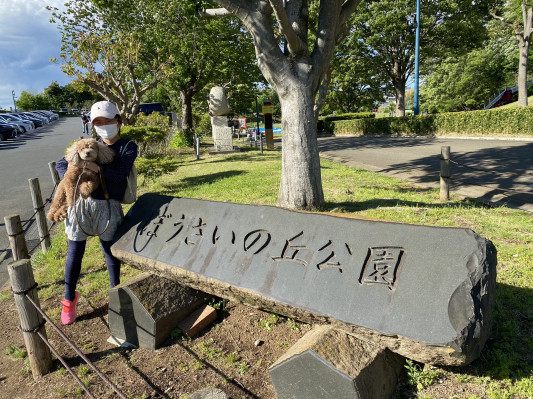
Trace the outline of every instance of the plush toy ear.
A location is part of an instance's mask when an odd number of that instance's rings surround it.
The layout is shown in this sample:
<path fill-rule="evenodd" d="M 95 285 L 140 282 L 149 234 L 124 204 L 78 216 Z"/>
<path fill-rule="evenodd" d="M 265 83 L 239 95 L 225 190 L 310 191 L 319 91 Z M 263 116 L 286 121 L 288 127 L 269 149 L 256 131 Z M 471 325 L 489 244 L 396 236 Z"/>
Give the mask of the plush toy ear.
<path fill-rule="evenodd" d="M 98 152 L 97 163 L 105 164 L 110 163 L 112 162 L 115 155 L 115 152 L 110 147 L 105 144 L 98 142 Z"/>
<path fill-rule="evenodd" d="M 79 164 L 81 160 L 77 149 L 78 143 L 78 141 L 76 141 L 68 148 L 66 153 L 65 158 L 69 163 L 75 165 L 75 166 L 79 165 Z"/>

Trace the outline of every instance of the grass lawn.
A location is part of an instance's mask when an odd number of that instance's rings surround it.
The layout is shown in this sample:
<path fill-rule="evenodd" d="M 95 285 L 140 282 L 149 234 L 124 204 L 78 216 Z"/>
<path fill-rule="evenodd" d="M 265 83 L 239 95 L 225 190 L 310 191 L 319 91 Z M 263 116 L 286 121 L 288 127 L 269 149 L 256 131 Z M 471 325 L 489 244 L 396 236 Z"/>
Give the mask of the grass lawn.
<path fill-rule="evenodd" d="M 325 204 L 317 211 L 343 213 L 362 217 L 434 226 L 453 226 L 470 228 L 493 242 L 498 250 L 498 272 L 493 332 L 480 358 L 467 367 L 429 368 L 414 364 L 409 365 L 409 378 L 418 390 L 418 398 L 452 397 L 457 398 L 533 398 L 533 220 L 530 214 L 502 207 L 489 208 L 455 196 L 447 203 L 440 202 L 438 189 L 422 188 L 398 179 L 328 161 L 321 160 Z M 260 153 L 254 150 L 225 155 L 210 155 L 205 152 L 198 161 L 190 152 L 173 154 L 168 174 L 143 182 L 143 176 L 139 178 L 140 191 L 202 199 L 253 204 L 275 205 L 281 173 L 281 152 L 277 150 Z M 60 296 L 63 288 L 57 281 L 61 281 L 66 247 L 65 234 L 57 234 L 54 239 L 52 250 L 45 255 L 37 254 L 33 261 L 41 297 Z M 93 239 L 88 242 L 87 254 L 84 259 L 79 290 L 86 298 L 101 298 L 107 295 L 107 271 L 102 267 L 103 259 L 97 240 Z M 122 282 L 139 272 L 126 266 L 122 275 Z M 440 389 L 444 385 L 438 381 L 448 381 L 450 385 L 445 396 Z"/>

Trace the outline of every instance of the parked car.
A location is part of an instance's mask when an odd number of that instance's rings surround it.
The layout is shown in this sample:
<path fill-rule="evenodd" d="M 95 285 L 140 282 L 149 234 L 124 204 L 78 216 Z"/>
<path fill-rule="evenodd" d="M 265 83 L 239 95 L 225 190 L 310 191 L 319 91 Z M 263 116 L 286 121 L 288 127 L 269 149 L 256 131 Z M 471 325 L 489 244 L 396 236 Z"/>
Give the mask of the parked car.
<path fill-rule="evenodd" d="M 32 117 L 32 116 L 22 112 L 20 113 L 16 113 L 12 114 L 24 120 L 27 120 L 33 122 L 36 127 L 41 127 L 45 125 L 45 119 L 43 118 Z"/>
<path fill-rule="evenodd" d="M 9 124 L 15 124 L 21 126 L 23 131 L 22 133 L 24 133 L 28 131 L 31 131 L 35 129 L 33 122 L 29 121 L 25 121 L 12 115 L 8 114 L 0 114 L 0 122 L 3 122 Z"/>
<path fill-rule="evenodd" d="M 143 103 L 139 105 L 137 112 L 138 113 L 143 113 L 146 115 L 148 115 L 154 112 L 158 112 L 162 114 L 164 113 L 164 110 L 161 103 Z"/>
<path fill-rule="evenodd" d="M 44 124 L 45 125 L 49 124 L 50 121 L 49 118 L 39 114 L 32 111 L 25 111 L 24 114 L 29 116 L 35 118 L 43 120 Z"/>
<path fill-rule="evenodd" d="M 16 135 L 16 130 L 13 126 L 6 124 L 4 124 L 0 123 L 0 141 L 4 141 Z"/>
<path fill-rule="evenodd" d="M 45 114 L 39 111 L 27 111 L 29 112 L 35 116 L 37 117 L 41 117 L 45 119 L 49 124 L 52 120 L 51 116 Z"/>
<path fill-rule="evenodd" d="M 53 112 L 45 110 L 36 110 L 38 111 L 33 111 L 48 117 L 52 120 L 56 120 L 59 119 L 59 115 Z"/>

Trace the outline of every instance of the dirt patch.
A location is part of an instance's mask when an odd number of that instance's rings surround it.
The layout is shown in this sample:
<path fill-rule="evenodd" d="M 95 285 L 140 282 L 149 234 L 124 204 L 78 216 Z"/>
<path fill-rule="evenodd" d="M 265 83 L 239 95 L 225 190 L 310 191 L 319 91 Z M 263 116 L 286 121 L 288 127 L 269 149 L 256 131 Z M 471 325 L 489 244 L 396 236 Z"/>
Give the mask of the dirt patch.
<path fill-rule="evenodd" d="M 107 302 L 99 303 L 97 308 L 92 308 L 85 299 L 80 297 L 78 319 L 73 325 L 60 327 L 82 352 L 114 383 L 130 398 L 184 398 L 196 391 L 208 387 L 219 387 L 231 398 L 276 398 L 268 373 L 268 367 L 273 363 L 294 343 L 309 330 L 310 326 L 235 303 L 227 303 L 223 310 L 218 309 L 216 322 L 206 329 L 197 337 L 191 340 L 177 332 L 167 340 L 162 348 L 154 351 L 142 349 L 129 350 L 118 348 L 107 342 L 110 335 L 107 323 Z M 17 329 L 19 322 L 14 300 L 11 298 L 2 302 L 0 308 L 0 323 L 3 327 L 0 336 L 0 398 L 38 398 L 77 397 L 81 390 L 69 373 L 63 370 L 59 360 L 54 360 L 55 370 L 35 382 L 24 361 L 7 355 L 6 348 L 13 343 L 23 347 L 23 336 Z M 116 396 L 92 371 L 88 371 L 83 362 L 49 325 L 46 332 L 51 343 L 88 386 L 92 394 L 98 398 L 112 398 Z M 50 300 L 41 302 L 42 308 L 49 314 L 57 313 L 58 304 Z"/>
<path fill-rule="evenodd" d="M 246 398 L 275 399 L 276 395 L 267 369 L 312 327 L 311 326 L 232 302 L 226 303 L 223 309 L 217 310 L 217 320 L 197 337 L 191 340 L 176 332 L 157 350 L 119 348 L 107 342 L 110 334 L 107 322 L 107 300 L 102 300 L 93 307 L 81 296 L 79 304 L 79 315 L 75 323 L 69 326 L 59 326 L 62 330 L 91 361 L 129 398 L 153 398 L 186 399 L 194 392 L 209 387 L 215 387 L 224 391 L 231 399 Z M 40 379 L 34 381 L 26 361 L 9 356 L 5 350 L 14 344 L 24 347 L 23 336 L 18 330 L 19 322 L 14 300 L 10 297 L 0 303 L 0 399 L 35 398 L 67 398 L 86 397 L 71 375 L 62 366 L 58 360 L 54 358 L 54 370 Z M 46 331 L 50 342 L 84 382 L 96 398 L 117 398 L 116 394 L 101 381 L 49 325 Z M 454 380 L 453 373 L 447 373 L 424 392 L 424 397 L 445 398 L 466 398 L 473 394 L 484 397 L 482 388 L 474 384 L 462 384 Z M 408 382 L 404 372 L 398 383 L 394 399 L 421 397 L 421 392 L 416 392 Z M 55 320 L 59 318 L 59 301 L 41 301 L 42 308 Z"/>

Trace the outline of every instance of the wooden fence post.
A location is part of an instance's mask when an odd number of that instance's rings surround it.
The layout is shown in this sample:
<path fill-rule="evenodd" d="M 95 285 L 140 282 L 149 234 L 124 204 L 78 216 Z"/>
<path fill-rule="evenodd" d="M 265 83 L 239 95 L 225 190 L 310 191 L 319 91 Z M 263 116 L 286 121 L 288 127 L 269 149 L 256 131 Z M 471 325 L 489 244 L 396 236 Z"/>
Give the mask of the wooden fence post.
<path fill-rule="evenodd" d="M 440 201 L 449 201 L 449 196 L 450 166 L 450 146 L 442 146 L 441 149 L 440 175 Z"/>
<path fill-rule="evenodd" d="M 46 338 L 46 331 L 41 314 L 36 309 L 30 301 L 22 294 L 14 294 L 15 301 L 19 315 L 19 317 L 33 377 L 35 379 L 49 372 L 53 365 L 51 353 L 48 347 L 36 333 L 27 331 L 37 330 Z M 10 277 L 13 293 L 29 291 L 27 293 L 38 306 L 40 306 L 39 300 L 36 288 L 32 288 L 35 283 L 30 259 L 24 259 L 11 263 L 8 267 L 8 272 Z"/>
<path fill-rule="evenodd" d="M 60 184 L 59 183 L 61 179 L 58 172 L 55 167 L 56 167 L 56 162 L 50 162 L 48 163 L 54 185 Z"/>
<path fill-rule="evenodd" d="M 36 214 L 36 220 L 38 228 L 42 251 L 45 253 L 51 244 L 50 238 L 41 192 L 38 178 L 31 178 L 29 182 L 33 205 L 34 209 L 37 213 Z"/>
<path fill-rule="evenodd" d="M 17 261 L 21 259 L 28 259 L 30 258 L 21 222 L 20 215 L 10 215 L 5 217 L 4 218 L 5 224 L 9 240 L 12 253 L 13 260 Z"/>

